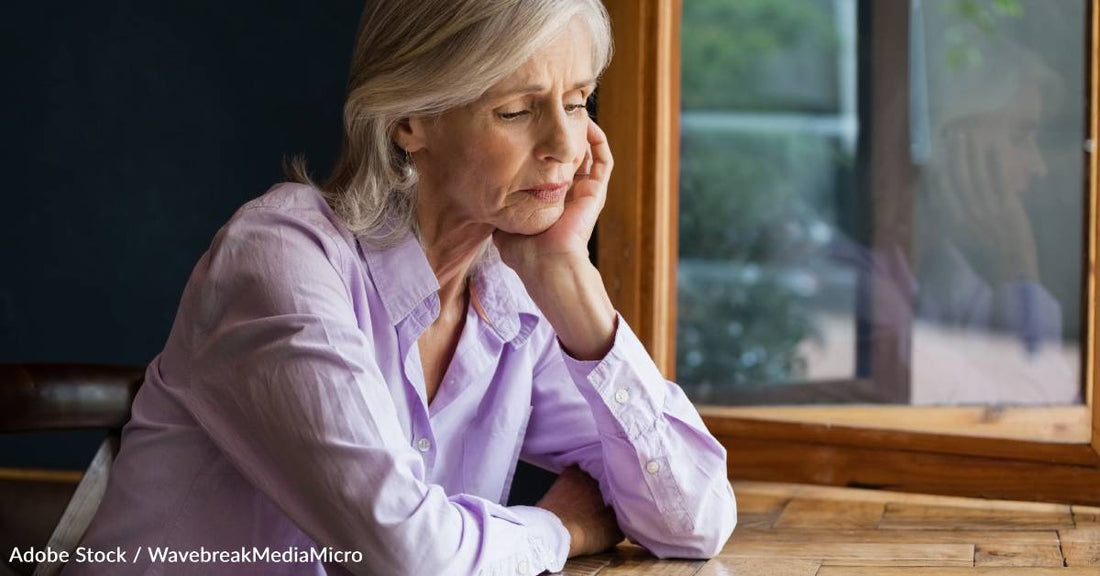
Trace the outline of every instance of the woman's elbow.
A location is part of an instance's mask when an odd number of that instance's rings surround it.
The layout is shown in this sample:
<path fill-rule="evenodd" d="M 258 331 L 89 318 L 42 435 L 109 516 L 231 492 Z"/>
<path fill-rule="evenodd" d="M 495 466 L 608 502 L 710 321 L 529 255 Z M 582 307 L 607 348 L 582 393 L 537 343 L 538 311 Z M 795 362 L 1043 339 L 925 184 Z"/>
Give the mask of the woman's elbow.
<path fill-rule="evenodd" d="M 720 486 L 714 498 L 702 501 L 695 515 L 690 529 L 664 546 L 652 546 L 651 553 L 660 558 L 707 559 L 717 556 L 725 546 L 735 529 L 737 520 L 737 507 L 733 491 L 728 481 L 723 480 L 724 487 Z"/>
<path fill-rule="evenodd" d="M 728 492 L 726 497 L 718 498 L 714 504 L 713 514 L 708 516 L 704 515 L 702 521 L 697 523 L 697 528 L 694 540 L 698 559 L 709 559 L 718 555 L 722 550 L 732 535 L 737 523 L 737 511 L 736 502 L 732 489 L 726 481 L 726 488 Z"/>
<path fill-rule="evenodd" d="M 720 511 L 715 515 L 717 520 L 698 535 L 700 544 L 699 549 L 699 559 L 709 559 L 715 557 L 721 552 L 732 535 L 737 523 L 737 517 L 736 502 L 730 489 L 728 504 L 724 502 L 720 507 Z"/>
<path fill-rule="evenodd" d="M 682 535 L 678 538 L 667 543 L 656 545 L 646 546 L 655 557 L 662 559 L 681 559 L 704 560 L 714 558 L 721 552 L 733 531 L 732 520 L 729 525 L 720 525 L 700 527 L 689 534 Z"/>

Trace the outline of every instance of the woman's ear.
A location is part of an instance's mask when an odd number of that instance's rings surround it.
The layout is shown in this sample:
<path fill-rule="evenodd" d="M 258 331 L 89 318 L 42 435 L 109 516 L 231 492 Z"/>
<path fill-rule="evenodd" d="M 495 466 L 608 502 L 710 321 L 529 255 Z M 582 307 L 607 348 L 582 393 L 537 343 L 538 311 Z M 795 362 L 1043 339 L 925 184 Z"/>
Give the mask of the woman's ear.
<path fill-rule="evenodd" d="M 398 146 L 411 154 L 421 150 L 426 146 L 427 139 L 426 128 L 426 124 L 421 118 L 415 117 L 407 117 L 398 121 L 394 131 L 394 139 Z"/>

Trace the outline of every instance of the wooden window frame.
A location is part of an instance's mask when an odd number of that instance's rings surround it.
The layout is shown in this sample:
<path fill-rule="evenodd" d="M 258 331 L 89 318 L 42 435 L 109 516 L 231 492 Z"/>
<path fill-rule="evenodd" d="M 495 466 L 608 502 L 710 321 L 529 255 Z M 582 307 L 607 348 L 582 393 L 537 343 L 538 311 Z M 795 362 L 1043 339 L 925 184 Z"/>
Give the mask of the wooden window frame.
<path fill-rule="evenodd" d="M 742 408 L 700 406 L 704 422 L 727 449 L 730 478 L 878 488 L 911 492 L 1100 505 L 1100 405 L 1095 396 L 1100 341 L 1096 333 L 1100 310 L 1096 302 L 1099 277 L 1097 203 L 1098 161 L 1091 149 L 1087 154 L 1088 177 L 1086 210 L 1087 256 L 1085 299 L 1086 330 L 1082 346 L 1086 405 L 1078 407 L 985 409 L 981 408 L 873 407 Z M 604 0 L 612 21 L 617 53 L 600 86 L 601 124 L 608 135 L 616 165 L 598 231 L 596 259 L 613 303 L 639 336 L 667 378 L 675 380 L 676 283 L 679 153 L 681 0 Z M 1095 143 L 1100 132 L 1098 117 L 1100 25 L 1096 0 L 1088 3 L 1088 139 Z M 888 172 L 872 173 L 871 178 L 892 178 Z"/>

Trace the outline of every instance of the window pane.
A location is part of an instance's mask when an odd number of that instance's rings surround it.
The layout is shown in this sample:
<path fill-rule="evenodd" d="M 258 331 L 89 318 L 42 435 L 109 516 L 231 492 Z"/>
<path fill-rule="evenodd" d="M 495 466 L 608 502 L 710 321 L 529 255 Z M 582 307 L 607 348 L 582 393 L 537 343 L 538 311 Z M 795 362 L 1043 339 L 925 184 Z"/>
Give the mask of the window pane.
<path fill-rule="evenodd" d="M 767 403 L 1076 404 L 1081 402 L 1083 216 L 1085 204 L 1086 8 L 1085 0 L 920 0 L 885 2 L 846 0 L 691 0 L 684 3 L 677 356 L 677 380 L 696 402 L 737 405 Z"/>

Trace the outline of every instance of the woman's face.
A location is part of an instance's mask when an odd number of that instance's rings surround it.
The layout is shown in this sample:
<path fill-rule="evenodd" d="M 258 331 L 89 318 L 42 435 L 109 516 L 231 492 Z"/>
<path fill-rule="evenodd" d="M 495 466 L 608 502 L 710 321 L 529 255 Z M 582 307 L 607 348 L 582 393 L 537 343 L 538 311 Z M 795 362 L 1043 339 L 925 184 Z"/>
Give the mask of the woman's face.
<path fill-rule="evenodd" d="M 1033 189 L 1035 181 L 1047 175 L 1047 165 L 1037 140 L 1039 126 L 1042 120 L 1042 94 L 1038 85 L 1034 83 L 1021 83 L 1012 100 L 1003 110 L 1002 133 L 997 141 L 1002 142 L 1001 161 L 1006 167 L 1005 181 L 1019 188 L 1018 192 L 1022 194 Z"/>
<path fill-rule="evenodd" d="M 576 19 L 566 30 L 537 53 L 513 75 L 493 87 L 475 103 L 447 112 L 436 120 L 412 119 L 413 133 L 419 128 L 423 136 L 411 150 L 420 176 L 420 200 L 445 209 L 449 215 L 514 233 L 537 234 L 549 228 L 562 215 L 565 195 L 587 152 L 586 130 L 589 119 L 584 105 L 595 84 L 589 35 L 583 23 Z"/>
<path fill-rule="evenodd" d="M 1042 96 L 1039 86 L 1034 82 L 1021 82 L 1014 92 L 1011 100 L 994 110 L 953 120 L 946 127 L 944 145 L 952 161 L 966 163 L 967 178 L 958 178 L 959 174 L 953 174 L 957 186 L 962 187 L 956 193 L 977 193 L 971 187 L 982 185 L 995 188 L 989 193 L 1010 194 L 1017 197 L 1034 190 L 1036 181 L 1047 175 L 1047 165 L 1038 142 L 1038 129 L 1042 120 Z"/>

